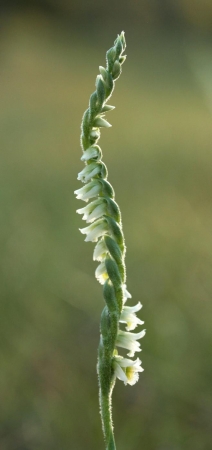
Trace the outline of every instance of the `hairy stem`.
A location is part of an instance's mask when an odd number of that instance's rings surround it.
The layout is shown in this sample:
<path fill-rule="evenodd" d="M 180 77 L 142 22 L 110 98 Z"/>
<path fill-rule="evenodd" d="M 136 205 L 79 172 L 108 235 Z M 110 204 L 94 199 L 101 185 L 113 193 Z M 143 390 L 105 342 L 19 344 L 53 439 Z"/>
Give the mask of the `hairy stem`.
<path fill-rule="evenodd" d="M 100 393 L 99 397 L 100 403 L 102 422 L 103 430 L 105 438 L 106 446 L 106 450 L 116 450 L 115 440 L 114 438 L 112 422 L 111 397 L 112 393 L 111 391 L 107 393 L 103 394 L 100 386 Z M 101 384 L 101 379 L 100 382 Z"/>

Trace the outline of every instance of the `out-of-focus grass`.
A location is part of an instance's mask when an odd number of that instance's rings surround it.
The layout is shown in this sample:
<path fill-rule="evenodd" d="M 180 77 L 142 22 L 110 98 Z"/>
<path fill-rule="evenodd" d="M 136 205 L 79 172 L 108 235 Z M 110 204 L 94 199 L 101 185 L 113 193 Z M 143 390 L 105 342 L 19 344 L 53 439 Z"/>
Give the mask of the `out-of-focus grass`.
<path fill-rule="evenodd" d="M 95 264 L 91 262 L 93 246 L 85 243 L 77 228 L 83 226 L 75 211 L 81 204 L 74 199 L 73 192 L 80 184 L 75 180 L 80 169 L 79 124 L 94 84 L 99 64 L 104 65 L 104 53 L 112 43 L 110 33 L 94 46 L 93 41 L 62 29 L 42 17 L 15 16 L 6 22 L 1 43 L 2 60 L 1 67 L 1 192 L 1 372 L 2 396 L 0 444 L 1 450 L 68 449 L 77 450 L 103 448 L 98 409 L 98 396 L 96 378 L 96 352 L 99 336 L 99 317 L 103 305 L 101 288 L 94 280 Z M 212 221 L 211 198 L 212 155 L 211 150 L 212 133 L 210 112 L 194 77 L 181 41 L 170 35 L 168 39 L 159 35 L 151 39 L 147 37 L 135 49 L 129 35 L 128 58 L 112 100 L 118 109 L 107 115 L 114 128 L 102 132 L 101 142 L 111 181 L 116 191 L 116 198 L 121 207 L 127 246 L 128 285 L 135 302 L 139 300 L 144 304 L 142 316 L 145 320 L 147 335 L 143 342 L 142 358 L 145 371 L 139 383 L 132 389 L 118 383 L 114 395 L 114 418 L 118 447 L 122 450 L 184 450 L 210 450 L 211 440 L 212 399 L 211 386 L 211 313 Z"/>

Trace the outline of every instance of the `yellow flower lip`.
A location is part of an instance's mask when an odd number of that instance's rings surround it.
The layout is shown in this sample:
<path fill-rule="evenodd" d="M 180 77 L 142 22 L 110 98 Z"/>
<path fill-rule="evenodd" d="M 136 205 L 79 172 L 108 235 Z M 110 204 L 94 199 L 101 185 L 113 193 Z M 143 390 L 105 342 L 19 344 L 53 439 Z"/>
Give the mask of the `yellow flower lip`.
<path fill-rule="evenodd" d="M 137 358 L 134 362 L 133 360 L 124 358 L 118 355 L 115 355 L 113 359 L 113 363 L 112 363 L 114 371 L 115 376 L 119 379 L 124 382 L 125 386 L 126 385 L 128 384 L 133 385 L 138 381 L 139 377 L 139 372 L 143 372 L 144 369 L 141 366 L 141 362 L 139 358 Z"/>

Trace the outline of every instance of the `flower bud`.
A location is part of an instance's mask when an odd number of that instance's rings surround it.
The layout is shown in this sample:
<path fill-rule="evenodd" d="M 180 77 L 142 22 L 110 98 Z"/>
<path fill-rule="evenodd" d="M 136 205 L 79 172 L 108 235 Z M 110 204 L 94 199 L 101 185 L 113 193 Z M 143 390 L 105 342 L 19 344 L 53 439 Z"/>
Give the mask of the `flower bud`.
<path fill-rule="evenodd" d="M 103 112 L 111 111 L 111 110 L 115 109 L 115 106 L 107 105 L 107 104 L 103 106 L 102 111 Z"/>
<path fill-rule="evenodd" d="M 82 156 L 81 159 L 81 160 L 86 162 L 91 159 L 100 160 L 102 156 L 102 152 L 99 146 L 98 145 L 90 147 L 84 151 Z"/>
<path fill-rule="evenodd" d="M 120 76 L 121 70 L 121 66 L 119 62 L 117 61 L 116 60 L 113 66 L 112 75 L 114 80 L 118 78 Z"/>
<path fill-rule="evenodd" d="M 100 136 L 100 132 L 98 128 L 97 129 L 93 129 L 90 133 L 90 138 L 95 141 L 98 139 L 99 139 Z"/>
<path fill-rule="evenodd" d="M 99 116 L 98 115 L 94 121 L 94 126 L 97 127 L 104 127 L 108 128 L 112 126 L 111 124 L 101 117 Z"/>

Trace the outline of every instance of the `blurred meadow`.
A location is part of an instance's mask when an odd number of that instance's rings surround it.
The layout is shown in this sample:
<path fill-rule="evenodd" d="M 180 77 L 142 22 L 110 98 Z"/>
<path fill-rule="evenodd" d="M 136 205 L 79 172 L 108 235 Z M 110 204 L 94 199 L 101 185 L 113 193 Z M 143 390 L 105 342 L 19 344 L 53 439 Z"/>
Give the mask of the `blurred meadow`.
<path fill-rule="evenodd" d="M 110 103 L 117 108 L 106 115 L 113 128 L 102 131 L 100 144 L 122 214 L 127 250 L 128 287 L 133 296 L 132 304 L 142 301 L 143 307 L 141 315 L 148 333 L 143 341 L 141 357 L 145 370 L 137 384 L 132 388 L 118 381 L 114 393 L 114 421 L 117 450 L 210 450 L 212 439 L 212 357 L 212 301 L 212 206 L 212 5 L 205 0 L 161 1 L 159 9 L 157 1 L 107 2 L 82 1 L 78 4 L 69 0 L 1 2 L 0 61 L 0 91 L 1 99 L 0 122 L 1 155 L 0 174 L 1 183 L 0 246 L 1 281 L 0 324 L 0 450 L 99 450 L 104 448 L 99 413 L 96 365 L 100 315 L 103 307 L 102 288 L 94 278 L 95 264 L 92 260 L 93 244 L 83 242 L 84 238 L 78 230 L 83 224 L 76 212 L 83 204 L 75 199 L 73 191 L 82 185 L 75 179 L 82 168 L 79 140 L 81 118 L 93 89 L 99 65 L 105 65 L 105 53 L 123 28 L 126 33 L 128 57 Z"/>

